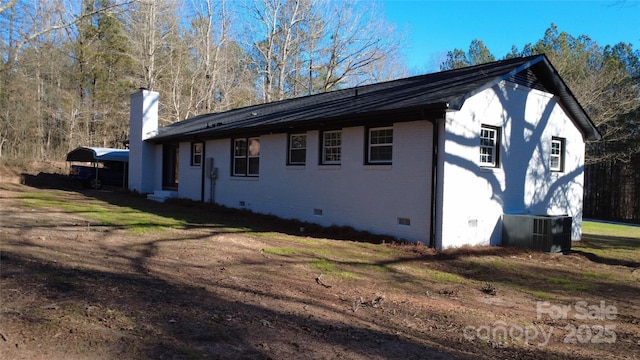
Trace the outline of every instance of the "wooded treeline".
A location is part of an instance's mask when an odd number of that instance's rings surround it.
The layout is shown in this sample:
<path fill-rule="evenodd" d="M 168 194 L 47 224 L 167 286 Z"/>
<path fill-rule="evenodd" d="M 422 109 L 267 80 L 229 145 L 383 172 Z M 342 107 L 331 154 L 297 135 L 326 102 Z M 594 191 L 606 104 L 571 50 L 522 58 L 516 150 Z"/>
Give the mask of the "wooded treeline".
<path fill-rule="evenodd" d="M 128 96 L 142 86 L 161 93 L 161 124 L 165 125 L 200 114 L 226 110 L 243 106 L 396 78 L 404 75 L 399 59 L 400 36 L 376 14 L 375 2 L 308 0 L 64 0 L 0 0 L 0 28 L 2 59 L 0 70 L 0 157 L 47 159 L 62 159 L 68 151 L 80 145 L 120 147 L 128 136 Z"/>
<path fill-rule="evenodd" d="M 520 50 L 515 46 L 504 58 L 543 54 L 547 56 L 591 118 L 603 136 L 601 141 L 588 143 L 585 168 L 585 191 L 584 216 L 592 218 L 640 222 L 640 50 L 634 50 L 631 44 L 623 43 L 601 46 L 586 35 L 575 37 L 565 32 L 561 32 L 552 24 L 541 40 L 533 44 L 527 44 Z M 449 52 L 441 66 L 442 70 L 468 66 L 497 60 L 481 40 L 474 40 L 467 51 L 456 49 Z M 640 42 L 640 30 L 637 34 Z"/>
<path fill-rule="evenodd" d="M 402 61 L 403 35 L 386 22 L 375 1 L 327 0 L 0 0 L 0 159 L 62 160 L 67 152 L 81 145 L 121 147 L 128 136 L 129 95 L 141 87 L 161 92 L 161 126 L 196 115 L 393 79 L 410 75 Z M 627 43 L 600 45 L 585 35 L 572 36 L 551 25 L 538 42 L 517 48 L 501 57 L 494 56 L 481 40 L 474 40 L 468 51 L 455 49 L 446 54 L 441 65 L 442 70 L 519 56 L 545 53 L 604 136 L 603 141 L 588 144 L 584 216 L 640 222 L 640 52 Z"/>

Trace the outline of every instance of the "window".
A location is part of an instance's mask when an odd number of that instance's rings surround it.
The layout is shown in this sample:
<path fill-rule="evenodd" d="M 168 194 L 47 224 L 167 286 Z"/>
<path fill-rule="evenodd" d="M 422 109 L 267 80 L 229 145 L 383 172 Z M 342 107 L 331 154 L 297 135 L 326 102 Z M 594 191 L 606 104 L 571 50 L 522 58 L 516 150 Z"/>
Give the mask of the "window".
<path fill-rule="evenodd" d="M 289 138 L 288 155 L 288 164 L 295 165 L 304 165 L 306 162 L 306 146 L 307 138 L 306 134 L 290 134 Z"/>
<path fill-rule="evenodd" d="M 233 176 L 257 176 L 259 172 L 260 141 L 259 138 L 245 138 L 241 139 L 233 139 Z"/>
<path fill-rule="evenodd" d="M 203 143 L 192 143 L 191 146 L 191 166 L 200 166 L 202 163 L 203 147 Z"/>
<path fill-rule="evenodd" d="M 322 154 L 321 163 L 324 164 L 340 164 L 341 158 L 341 129 L 336 131 L 327 131 L 322 133 L 322 149 L 321 156 Z"/>
<path fill-rule="evenodd" d="M 562 172 L 564 167 L 564 155 L 565 139 L 556 137 L 553 137 L 551 141 L 550 163 L 550 167 L 551 171 Z"/>
<path fill-rule="evenodd" d="M 479 160 L 481 166 L 488 167 L 498 167 L 499 165 L 498 159 L 499 149 L 500 129 L 492 126 L 482 125 L 480 133 L 480 156 Z"/>
<path fill-rule="evenodd" d="M 390 164 L 392 160 L 393 136 L 393 131 L 392 127 L 386 127 L 382 128 L 372 128 L 368 130 L 367 163 L 376 164 Z"/>

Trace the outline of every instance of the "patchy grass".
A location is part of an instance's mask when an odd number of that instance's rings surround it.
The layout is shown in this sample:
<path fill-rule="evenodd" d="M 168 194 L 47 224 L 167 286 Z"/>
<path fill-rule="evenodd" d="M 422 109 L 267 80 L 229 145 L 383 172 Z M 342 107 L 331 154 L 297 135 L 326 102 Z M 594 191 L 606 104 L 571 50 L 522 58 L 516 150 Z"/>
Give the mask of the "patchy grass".
<path fill-rule="evenodd" d="M 0 197 L 7 221 L 0 244 L 3 265 L 2 288 L 7 289 L 1 313 L 4 333 L 10 341 L 0 341 L 0 350 L 14 351 L 7 358 L 29 357 L 16 352 L 31 349 L 42 353 L 60 348 L 62 353 L 48 358 L 168 358 L 290 358 L 303 354 L 319 359 L 328 354 L 356 360 L 374 358 L 410 358 L 436 350 L 452 355 L 439 358 L 570 358 L 576 360 L 609 357 L 622 359 L 635 352 L 640 341 L 637 262 L 640 257 L 638 228 L 586 223 L 584 241 L 573 244 L 575 250 L 565 255 L 510 248 L 490 247 L 465 248 L 440 252 L 417 245 L 369 242 L 373 237 L 354 232 L 332 233 L 306 225 L 303 233 L 298 224 L 193 203 L 157 204 L 122 194 L 64 192 L 55 190 L 40 191 L 12 185 L 8 197 Z M 536 316 L 536 302 L 543 300 L 555 305 L 571 305 L 579 301 L 616 306 L 617 317 L 606 322 L 585 322 L 572 316 L 559 322 L 544 316 L 538 324 L 557 328 L 546 348 L 531 346 L 518 338 L 469 340 L 463 336 L 470 325 L 491 327 L 498 323 L 530 327 Z M 563 343 L 568 327 L 614 325 L 618 339 L 615 345 Z M 103 225 L 104 231 L 84 231 L 85 221 Z M 159 234 L 151 231 L 172 228 Z"/>
<path fill-rule="evenodd" d="M 325 258 L 319 258 L 311 260 L 311 264 L 314 269 L 320 270 L 324 274 L 341 278 L 356 278 L 358 277 L 355 273 L 341 269 L 338 266 L 335 262 Z"/>
<path fill-rule="evenodd" d="M 160 216 L 131 208 L 113 206 L 101 201 L 86 201 L 86 198 L 81 201 L 75 201 L 54 191 L 34 191 L 21 193 L 21 197 L 25 206 L 31 208 L 53 208 L 91 220 L 98 221 L 93 225 L 106 226 L 112 226 L 126 228 L 136 233 L 141 233 L 161 230 L 165 228 L 184 228 L 187 222 L 164 216 Z"/>
<path fill-rule="evenodd" d="M 277 247 L 279 248 L 267 248 L 263 249 L 263 252 L 268 254 L 279 255 L 292 255 L 298 253 L 297 249 L 291 248 Z"/>
<path fill-rule="evenodd" d="M 591 288 L 588 284 L 572 278 L 562 278 L 549 276 L 545 278 L 545 282 L 552 285 L 558 285 L 561 289 L 565 291 L 576 292 L 582 292 L 591 290 Z"/>
<path fill-rule="evenodd" d="M 546 291 L 537 290 L 531 289 L 522 289 L 523 292 L 531 295 L 535 298 L 539 300 L 547 300 L 547 301 L 556 299 L 557 297 L 556 295 L 550 292 Z"/>
<path fill-rule="evenodd" d="M 459 275 L 454 273 L 431 269 L 425 269 L 424 272 L 426 276 L 433 281 L 441 283 L 462 284 L 469 283 L 469 280 L 466 279 Z"/>

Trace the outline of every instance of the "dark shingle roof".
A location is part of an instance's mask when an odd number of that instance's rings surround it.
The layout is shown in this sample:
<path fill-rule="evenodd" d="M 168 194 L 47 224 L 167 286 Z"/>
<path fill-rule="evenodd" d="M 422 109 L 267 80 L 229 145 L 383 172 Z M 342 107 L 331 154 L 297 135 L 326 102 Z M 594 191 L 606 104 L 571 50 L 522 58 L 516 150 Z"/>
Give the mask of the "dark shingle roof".
<path fill-rule="evenodd" d="M 264 133 L 325 126 L 342 126 L 364 124 L 379 117 L 389 118 L 390 114 L 411 114 L 424 119 L 424 114 L 449 110 L 459 110 L 467 98 L 502 81 L 506 80 L 555 94 L 583 132 L 586 139 L 595 140 L 601 138 L 593 123 L 544 55 L 510 59 L 491 63 L 364 86 L 236 109 L 219 113 L 206 114 L 187 119 L 159 129 L 158 135 L 149 140 L 156 142 L 181 139 L 223 138 L 234 134 Z M 412 120 L 411 116 L 402 116 L 403 120 Z"/>

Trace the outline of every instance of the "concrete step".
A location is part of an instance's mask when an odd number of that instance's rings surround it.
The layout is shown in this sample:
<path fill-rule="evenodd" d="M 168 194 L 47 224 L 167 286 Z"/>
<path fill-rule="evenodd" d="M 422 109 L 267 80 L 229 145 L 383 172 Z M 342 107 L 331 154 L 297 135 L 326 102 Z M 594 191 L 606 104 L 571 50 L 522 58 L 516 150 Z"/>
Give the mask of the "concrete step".
<path fill-rule="evenodd" d="M 177 197 L 177 192 L 173 191 L 159 190 L 155 190 L 154 193 L 150 194 L 147 195 L 147 199 L 158 202 L 163 203 L 169 198 Z"/>

